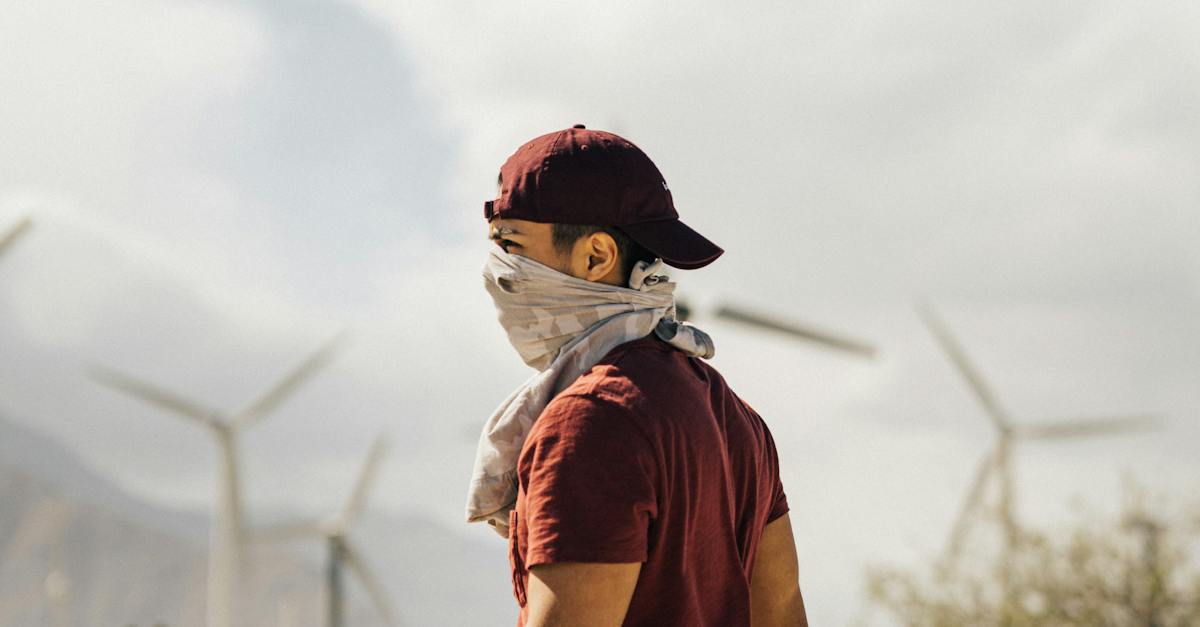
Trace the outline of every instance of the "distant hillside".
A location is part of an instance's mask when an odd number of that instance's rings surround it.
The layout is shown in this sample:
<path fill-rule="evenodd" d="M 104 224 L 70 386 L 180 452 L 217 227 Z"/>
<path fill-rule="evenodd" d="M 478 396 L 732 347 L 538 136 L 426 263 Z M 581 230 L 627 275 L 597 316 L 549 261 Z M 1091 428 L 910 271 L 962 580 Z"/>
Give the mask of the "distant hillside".
<path fill-rule="evenodd" d="M 203 626 L 207 559 L 207 518 L 203 515 L 164 508 L 136 498 L 91 470 L 83 461 L 52 439 L 7 420 L 0 421 L 0 626 L 63 625 L 140 625 Z M 310 566 L 282 551 L 257 553 L 245 588 L 257 602 L 244 608 L 248 626 L 278 624 L 279 608 L 289 604 L 302 608 L 304 615 L 319 616 L 319 584 Z M 65 588 L 57 598 L 50 592 L 64 584 Z M 296 625 L 319 625 L 315 620 Z"/>
<path fill-rule="evenodd" d="M 207 527 L 207 515 L 160 507 L 135 497 L 102 476 L 79 457 L 50 436 L 39 433 L 0 414 L 0 464 L 36 479 L 57 495 L 76 503 L 94 505 L 107 510 L 140 512 L 138 518 L 141 523 L 167 533 L 204 539 Z"/>
<path fill-rule="evenodd" d="M 206 515 L 162 507 L 135 497 L 98 474 L 54 439 L 0 417 L 0 627 L 39 625 L 203 625 L 208 527 Z M 514 625 L 516 607 L 512 600 L 503 541 L 470 541 L 421 515 L 392 516 L 370 511 L 352 535 L 385 585 L 403 625 Z M 279 625 L 315 627 L 323 624 L 322 551 L 313 542 L 295 545 L 253 548 L 243 585 L 242 626 Z M 348 580 L 350 624 L 367 626 L 382 624 L 353 579 Z M 68 584 L 59 601 L 47 593 Z"/>

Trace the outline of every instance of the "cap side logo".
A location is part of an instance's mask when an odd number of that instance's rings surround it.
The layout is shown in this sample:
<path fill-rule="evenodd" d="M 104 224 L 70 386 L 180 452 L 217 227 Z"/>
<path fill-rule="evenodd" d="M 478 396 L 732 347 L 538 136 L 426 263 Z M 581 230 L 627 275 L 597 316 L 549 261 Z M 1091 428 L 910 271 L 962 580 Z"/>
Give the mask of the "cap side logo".
<path fill-rule="evenodd" d="M 661 184 L 664 190 L 666 191 L 670 191 L 668 185 L 665 181 L 661 181 Z"/>

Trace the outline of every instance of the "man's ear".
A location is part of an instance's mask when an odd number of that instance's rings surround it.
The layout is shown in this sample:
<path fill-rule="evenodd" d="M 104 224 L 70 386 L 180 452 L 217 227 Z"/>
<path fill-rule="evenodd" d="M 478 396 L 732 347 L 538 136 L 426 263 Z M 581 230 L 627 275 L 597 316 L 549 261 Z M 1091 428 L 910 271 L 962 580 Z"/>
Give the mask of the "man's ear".
<path fill-rule="evenodd" d="M 590 281 L 596 281 L 610 283 L 619 285 L 623 283 L 620 276 L 620 250 L 612 236 L 601 231 L 588 236 L 586 245 L 587 263 L 585 270 L 585 278 Z"/>

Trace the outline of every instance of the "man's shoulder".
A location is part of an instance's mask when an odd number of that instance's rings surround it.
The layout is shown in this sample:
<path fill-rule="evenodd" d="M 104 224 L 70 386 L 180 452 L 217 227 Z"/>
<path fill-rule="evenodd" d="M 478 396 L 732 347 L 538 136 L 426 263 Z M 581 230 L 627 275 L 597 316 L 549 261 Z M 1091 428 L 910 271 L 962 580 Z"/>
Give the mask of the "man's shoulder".
<path fill-rule="evenodd" d="M 564 394 L 588 395 L 622 405 L 628 405 L 649 395 L 656 396 L 660 393 L 695 383 L 694 370 L 696 366 L 689 362 L 700 361 L 690 358 L 654 336 L 650 335 L 621 345 L 613 349 L 565 390 Z"/>
<path fill-rule="evenodd" d="M 700 359 L 687 356 L 652 335 L 616 347 L 551 401 L 544 415 L 577 414 L 603 416 L 622 414 L 639 421 L 648 417 L 662 418 L 672 413 L 678 404 L 706 397 L 714 384 L 725 387 L 718 372 Z"/>
<path fill-rule="evenodd" d="M 637 438 L 636 432 L 645 432 L 646 428 L 642 416 L 647 415 L 648 400 L 661 395 L 656 390 L 660 384 L 651 377 L 642 376 L 642 369 L 638 366 L 630 367 L 637 359 L 610 359 L 611 355 L 581 376 L 549 402 L 533 425 L 530 440 L 566 438 L 577 442 L 608 439 L 617 434 Z"/>

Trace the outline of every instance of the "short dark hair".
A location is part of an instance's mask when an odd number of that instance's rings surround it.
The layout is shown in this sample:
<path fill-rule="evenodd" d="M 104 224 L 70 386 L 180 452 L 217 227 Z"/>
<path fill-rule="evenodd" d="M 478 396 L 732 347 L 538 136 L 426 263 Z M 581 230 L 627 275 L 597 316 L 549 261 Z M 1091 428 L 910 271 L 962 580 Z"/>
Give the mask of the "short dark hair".
<path fill-rule="evenodd" d="M 593 225 L 565 224 L 556 223 L 552 225 L 552 238 L 555 248 L 561 253 L 565 254 L 570 253 L 575 243 L 580 239 L 601 231 L 611 236 L 617 245 L 623 276 L 627 280 L 638 261 L 652 262 L 658 257 L 624 233 L 618 227 L 605 227 Z"/>

